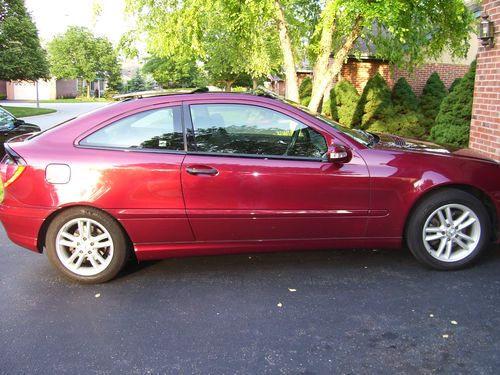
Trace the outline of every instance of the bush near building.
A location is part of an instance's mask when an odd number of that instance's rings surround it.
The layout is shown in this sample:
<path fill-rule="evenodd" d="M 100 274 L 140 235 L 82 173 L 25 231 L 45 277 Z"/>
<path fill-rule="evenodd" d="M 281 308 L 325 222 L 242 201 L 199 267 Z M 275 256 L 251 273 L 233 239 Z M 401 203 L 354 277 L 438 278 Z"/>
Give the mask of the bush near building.
<path fill-rule="evenodd" d="M 356 110 L 360 97 L 360 96 L 353 84 L 347 80 L 342 80 L 336 84 L 332 90 L 333 95 L 331 95 L 332 113 L 332 118 L 344 126 L 352 128 L 354 124 Z"/>
<path fill-rule="evenodd" d="M 367 129 L 373 122 L 384 119 L 387 115 L 388 111 L 392 109 L 391 92 L 384 78 L 378 73 L 376 75 L 369 79 L 363 91 L 357 104 L 353 122 L 356 125 L 362 128 Z"/>
<path fill-rule="evenodd" d="M 458 78 L 454 80 L 450 86 L 448 90 L 450 94 L 456 87 L 457 87 L 460 82 L 461 82 L 462 78 Z"/>
<path fill-rule="evenodd" d="M 312 90 L 313 83 L 310 77 L 305 77 L 302 81 L 299 88 L 299 92 L 300 104 L 307 106 L 311 100 Z"/>
<path fill-rule="evenodd" d="M 407 80 L 403 77 L 400 77 L 394 86 L 392 92 L 392 97 L 393 103 L 398 112 L 403 113 L 407 113 L 411 111 L 418 111 L 418 99 Z"/>
<path fill-rule="evenodd" d="M 433 126 L 441 104 L 448 92 L 438 73 L 434 71 L 428 79 L 420 97 L 419 105 L 420 111 L 423 115 L 422 124 L 425 128 L 425 133 L 429 135 L 431 127 Z"/>
<path fill-rule="evenodd" d="M 431 131 L 431 139 L 438 143 L 462 148 L 468 146 L 471 119 L 472 115 L 472 107 L 476 67 L 476 62 L 473 62 L 469 70 L 459 83 L 443 101 L 436 117 L 435 124 Z"/>

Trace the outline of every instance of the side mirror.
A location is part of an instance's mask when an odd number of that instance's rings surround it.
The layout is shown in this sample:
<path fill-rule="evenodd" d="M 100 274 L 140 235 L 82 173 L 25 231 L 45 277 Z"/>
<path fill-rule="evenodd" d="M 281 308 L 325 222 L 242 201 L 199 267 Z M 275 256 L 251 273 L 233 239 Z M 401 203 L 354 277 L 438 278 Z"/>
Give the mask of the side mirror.
<path fill-rule="evenodd" d="M 14 123 L 14 126 L 17 127 L 25 124 L 25 121 L 20 119 L 16 119 Z"/>
<path fill-rule="evenodd" d="M 336 163 L 346 163 L 350 161 L 352 157 L 352 153 L 350 149 L 343 145 L 333 145 L 329 147 L 327 154 L 327 159 L 329 162 Z"/>

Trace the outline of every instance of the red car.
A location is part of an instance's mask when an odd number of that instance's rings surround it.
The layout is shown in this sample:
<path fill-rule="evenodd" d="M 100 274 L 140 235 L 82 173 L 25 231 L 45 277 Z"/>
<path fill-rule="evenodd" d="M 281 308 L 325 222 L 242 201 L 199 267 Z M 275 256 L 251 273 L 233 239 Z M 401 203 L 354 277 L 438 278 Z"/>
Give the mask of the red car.
<path fill-rule="evenodd" d="M 0 166 L 5 192 L 0 209 L 0 218 L 10 238 L 15 243 L 40 254 L 45 250 L 54 266 L 65 275 L 82 282 L 104 282 L 116 276 L 131 254 L 140 261 L 170 257 L 227 253 L 346 248 L 400 248 L 406 244 L 420 262 L 437 269 L 457 269 L 473 262 L 491 242 L 498 241 L 500 202 L 500 165 L 465 151 L 452 152 L 436 145 L 344 128 L 325 118 L 273 98 L 247 94 L 192 93 L 139 98 L 122 101 L 35 135 L 17 137 L 6 145 L 7 153 Z"/>

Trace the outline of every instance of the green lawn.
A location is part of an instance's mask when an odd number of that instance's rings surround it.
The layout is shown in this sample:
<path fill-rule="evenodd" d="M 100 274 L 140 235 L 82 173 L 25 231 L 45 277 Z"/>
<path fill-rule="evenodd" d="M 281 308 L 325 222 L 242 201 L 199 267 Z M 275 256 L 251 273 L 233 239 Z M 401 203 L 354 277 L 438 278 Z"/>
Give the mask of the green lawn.
<path fill-rule="evenodd" d="M 41 115 L 52 113 L 57 111 L 55 109 L 43 108 L 24 107 L 12 106 L 1 106 L 5 109 L 11 113 L 16 117 L 25 117 Z"/>
<path fill-rule="evenodd" d="M 73 103 L 102 102 L 108 102 L 112 101 L 112 100 L 104 98 L 88 98 L 90 99 L 82 98 L 77 98 L 73 99 L 65 99 L 45 100 L 40 100 L 40 103 Z"/>

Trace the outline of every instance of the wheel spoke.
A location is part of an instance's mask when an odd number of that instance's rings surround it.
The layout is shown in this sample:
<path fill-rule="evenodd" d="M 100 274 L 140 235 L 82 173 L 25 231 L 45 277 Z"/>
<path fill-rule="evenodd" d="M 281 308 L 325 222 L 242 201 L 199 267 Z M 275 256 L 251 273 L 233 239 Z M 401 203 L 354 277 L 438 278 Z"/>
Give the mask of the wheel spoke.
<path fill-rule="evenodd" d="M 466 211 L 455 220 L 453 221 L 453 225 L 456 227 L 460 225 L 470 214 L 470 212 L 468 211 Z"/>
<path fill-rule="evenodd" d="M 471 217 L 463 223 L 458 226 L 457 229 L 458 231 L 462 231 L 463 229 L 468 227 L 477 221 L 476 220 L 476 219 Z"/>
<path fill-rule="evenodd" d="M 436 253 L 436 257 L 440 257 L 442 254 L 446 244 L 447 244 L 447 240 L 444 238 L 442 239 L 441 240 L 439 246 Z"/>
<path fill-rule="evenodd" d="M 64 240 L 60 240 L 59 243 L 59 245 L 64 246 L 71 248 L 75 248 L 77 247 L 77 243 L 76 242 L 72 242 Z"/>
<path fill-rule="evenodd" d="M 108 241 L 103 242 L 95 244 L 93 247 L 96 249 L 109 247 L 110 246 L 112 245 L 112 242 L 108 240 Z"/>
<path fill-rule="evenodd" d="M 441 233 L 437 233 L 437 234 L 426 236 L 425 239 L 427 241 L 432 241 L 446 237 Z"/>
<path fill-rule="evenodd" d="M 101 255 L 99 252 L 95 252 L 94 256 L 99 263 L 101 264 L 105 264 L 106 262 L 106 261 Z"/>
<path fill-rule="evenodd" d="M 80 237 L 84 237 L 85 235 L 84 224 L 83 220 L 78 220 L 78 227 L 79 235 Z"/>
<path fill-rule="evenodd" d="M 474 242 L 475 240 L 471 237 L 461 232 L 457 232 L 457 236 L 458 236 L 465 240 L 470 242 Z"/>
<path fill-rule="evenodd" d="M 453 223 L 453 219 L 451 209 L 448 205 L 445 210 L 446 214 L 446 219 L 448 224 L 451 225 Z"/>
<path fill-rule="evenodd" d="M 75 242 L 76 244 L 77 240 L 77 237 L 67 232 L 62 232 L 61 235 L 63 237 L 70 241 Z"/>
<path fill-rule="evenodd" d="M 90 256 L 86 258 L 90 261 L 90 262 L 93 267 L 97 269 L 98 267 L 99 269 L 99 265 L 94 258 L 95 257 Z"/>
<path fill-rule="evenodd" d="M 453 243 L 452 242 L 451 240 L 447 240 L 446 245 L 446 250 L 444 256 L 446 259 L 450 259 L 452 248 Z"/>
<path fill-rule="evenodd" d="M 108 238 L 108 234 L 104 233 L 101 234 L 96 236 L 90 236 L 91 240 L 94 242 L 98 242 Z"/>
<path fill-rule="evenodd" d="M 469 246 L 464 243 L 461 239 L 457 238 L 455 238 L 455 243 L 461 247 L 461 248 L 465 250 L 469 250 Z"/>
<path fill-rule="evenodd" d="M 78 254 L 80 255 L 75 265 L 73 266 L 77 269 L 80 268 L 80 267 L 85 259 L 86 258 L 85 254 Z"/>
<path fill-rule="evenodd" d="M 437 213 L 438 216 L 441 224 L 441 226 L 446 226 L 447 222 L 442 212 L 442 210 L 439 210 Z"/>
<path fill-rule="evenodd" d="M 81 255 L 78 251 L 75 250 L 73 254 L 67 259 L 67 264 L 70 264 L 71 265 L 78 256 Z"/>
<path fill-rule="evenodd" d="M 442 231 L 443 229 L 440 227 L 429 227 L 425 229 L 425 232 L 428 233 L 437 233 Z"/>

